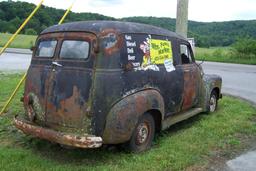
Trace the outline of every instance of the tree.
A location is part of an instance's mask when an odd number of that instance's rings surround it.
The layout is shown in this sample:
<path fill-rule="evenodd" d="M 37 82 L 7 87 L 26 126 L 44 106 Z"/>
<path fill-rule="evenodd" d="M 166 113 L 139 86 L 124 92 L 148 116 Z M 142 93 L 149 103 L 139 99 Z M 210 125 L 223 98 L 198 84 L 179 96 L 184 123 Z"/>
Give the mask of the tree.
<path fill-rule="evenodd" d="M 239 56 L 237 57 L 245 58 L 249 59 L 252 58 L 256 59 L 256 39 L 247 38 L 247 39 L 244 38 L 239 40 L 232 46 L 233 48 L 234 55 Z"/>
<path fill-rule="evenodd" d="M 251 20 L 249 21 L 240 21 L 218 22 L 212 22 L 208 23 L 191 21 L 188 22 L 188 35 L 195 38 L 197 46 L 201 47 L 220 46 L 229 46 L 236 42 L 237 39 L 240 39 L 245 37 L 249 37 L 256 40 L 256 20 Z M 33 4 L 19 1 L 15 2 L 13 1 L 9 2 L 5 1 L 0 1 L 0 32 L 15 32 L 22 23 L 36 6 Z M 157 26 L 173 31 L 175 31 L 175 26 L 176 20 L 171 18 L 167 18 L 161 17 L 162 18 L 152 17 L 131 17 L 120 19 L 116 19 L 112 17 L 108 17 L 103 15 L 91 13 L 78 13 L 70 12 L 65 22 L 81 21 L 92 20 L 117 20 L 149 24 Z M 62 10 L 44 6 L 42 6 L 33 18 L 29 22 L 22 33 L 26 33 L 26 29 L 32 29 L 39 34 L 43 30 L 48 27 L 52 25 L 57 24 L 65 12 L 65 10 Z"/>
<path fill-rule="evenodd" d="M 37 35 L 37 33 L 34 29 L 30 28 L 28 29 L 26 29 L 25 32 L 26 35 Z"/>

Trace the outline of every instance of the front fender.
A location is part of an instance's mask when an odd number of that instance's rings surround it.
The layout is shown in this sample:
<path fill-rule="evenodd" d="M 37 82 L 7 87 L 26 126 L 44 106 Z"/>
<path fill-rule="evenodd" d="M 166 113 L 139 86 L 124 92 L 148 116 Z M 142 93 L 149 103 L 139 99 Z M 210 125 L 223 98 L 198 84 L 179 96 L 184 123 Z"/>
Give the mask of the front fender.
<path fill-rule="evenodd" d="M 116 144 L 123 143 L 129 140 L 136 125 L 140 116 L 146 112 L 153 109 L 157 110 L 161 113 L 161 117 L 163 120 L 164 112 L 164 102 L 163 98 L 160 93 L 156 90 L 152 89 L 146 89 L 148 90 L 139 91 L 125 97 L 113 106 L 107 116 L 105 127 L 103 135 L 103 140 L 104 144 Z"/>
<path fill-rule="evenodd" d="M 205 74 L 203 77 L 203 90 L 201 103 L 204 111 L 208 111 L 207 106 L 209 106 L 209 100 L 211 93 L 213 89 L 218 88 L 219 92 L 219 98 L 221 94 L 222 78 L 220 76 L 216 75 L 211 75 Z"/>

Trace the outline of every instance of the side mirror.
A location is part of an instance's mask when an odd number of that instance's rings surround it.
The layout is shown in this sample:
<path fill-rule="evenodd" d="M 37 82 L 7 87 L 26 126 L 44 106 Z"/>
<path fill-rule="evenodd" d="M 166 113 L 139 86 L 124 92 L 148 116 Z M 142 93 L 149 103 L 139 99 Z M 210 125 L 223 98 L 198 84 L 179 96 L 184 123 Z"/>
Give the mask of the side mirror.
<path fill-rule="evenodd" d="M 201 74 L 202 77 L 204 74 L 203 68 L 202 65 L 205 61 L 205 58 L 202 58 L 204 59 L 200 62 L 195 64 L 199 67 Z"/>
<path fill-rule="evenodd" d="M 198 63 L 196 61 L 196 63 L 199 67 L 201 65 L 205 62 L 205 58 L 203 58 L 203 60 Z"/>
<path fill-rule="evenodd" d="M 198 64 L 201 65 L 205 62 L 205 58 Z"/>

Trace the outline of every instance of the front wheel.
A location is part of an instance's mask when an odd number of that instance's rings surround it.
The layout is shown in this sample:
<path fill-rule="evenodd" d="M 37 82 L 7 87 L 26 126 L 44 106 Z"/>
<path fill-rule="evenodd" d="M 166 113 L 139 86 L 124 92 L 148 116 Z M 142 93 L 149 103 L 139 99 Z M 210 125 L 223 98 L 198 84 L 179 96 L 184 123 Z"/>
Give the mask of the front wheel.
<path fill-rule="evenodd" d="M 155 128 L 155 123 L 153 117 L 149 114 L 145 114 L 141 116 L 133 132 L 132 136 L 127 145 L 129 150 L 136 153 L 144 151 L 150 148 L 152 144 L 153 138 L 154 140 Z"/>
<path fill-rule="evenodd" d="M 218 103 L 218 97 L 216 91 L 212 91 L 211 96 L 210 94 L 209 104 L 208 111 L 211 113 L 215 111 L 216 111 Z"/>

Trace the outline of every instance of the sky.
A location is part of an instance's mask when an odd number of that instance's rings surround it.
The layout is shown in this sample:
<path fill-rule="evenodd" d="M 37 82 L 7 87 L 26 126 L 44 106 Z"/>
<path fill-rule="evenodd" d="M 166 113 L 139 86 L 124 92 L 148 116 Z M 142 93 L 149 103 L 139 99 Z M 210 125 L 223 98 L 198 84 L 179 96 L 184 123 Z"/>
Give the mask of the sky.
<path fill-rule="evenodd" d="M 176 14 L 177 0 L 113 0 L 75 0 L 75 4 L 71 11 L 78 12 L 88 12 L 97 13 L 112 17 L 119 18 L 134 16 L 144 16 L 165 17 L 176 18 Z M 242 20 L 247 20 L 256 19 L 256 0 L 189 0 L 189 20 L 206 22 L 219 21 Z M 45 0 L 44 5 L 61 9 L 67 9 L 71 5 L 74 0 Z M 18 0 L 20 1 L 24 1 L 37 4 L 42 0 Z"/>

